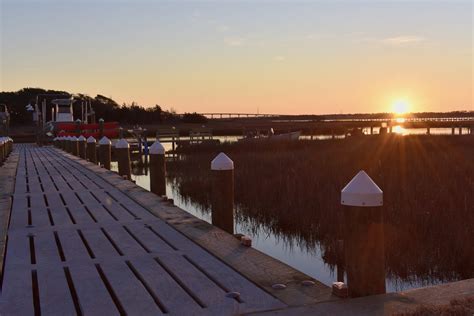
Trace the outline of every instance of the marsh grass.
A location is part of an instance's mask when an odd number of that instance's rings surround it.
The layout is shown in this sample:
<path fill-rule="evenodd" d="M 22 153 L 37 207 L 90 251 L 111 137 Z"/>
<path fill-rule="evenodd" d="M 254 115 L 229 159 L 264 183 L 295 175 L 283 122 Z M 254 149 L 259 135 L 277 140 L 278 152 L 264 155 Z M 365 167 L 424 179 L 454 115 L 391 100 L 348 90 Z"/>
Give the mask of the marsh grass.
<path fill-rule="evenodd" d="M 474 274 L 474 137 L 468 136 L 374 136 L 356 137 L 340 140 L 283 142 L 257 142 L 194 146 L 181 152 L 181 159 L 168 165 L 169 175 L 175 182 L 180 194 L 208 210 L 210 205 L 210 162 L 215 155 L 222 151 L 229 155 L 235 163 L 235 196 L 238 207 L 237 220 L 244 221 L 256 230 L 261 227 L 274 234 L 308 250 L 321 246 L 324 261 L 332 266 L 336 263 L 334 241 L 341 238 L 343 208 L 340 204 L 340 191 L 360 169 L 365 170 L 384 192 L 385 237 L 387 274 L 408 281 L 413 280 L 429 282 L 434 279 L 444 281 L 471 278 Z"/>

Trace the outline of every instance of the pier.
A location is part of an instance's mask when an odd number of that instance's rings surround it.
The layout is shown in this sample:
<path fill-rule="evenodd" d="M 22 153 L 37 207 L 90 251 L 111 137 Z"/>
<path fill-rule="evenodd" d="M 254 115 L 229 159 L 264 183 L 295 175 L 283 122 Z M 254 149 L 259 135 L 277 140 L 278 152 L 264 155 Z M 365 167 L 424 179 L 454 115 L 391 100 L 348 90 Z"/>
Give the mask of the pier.
<path fill-rule="evenodd" d="M 2 179 L 0 211 L 1 228 L 2 278 L 0 309 L 2 315 L 140 315 L 172 314 L 181 315 L 203 315 L 268 314 L 291 315 L 300 314 L 323 315 L 333 313 L 355 315 L 386 315 L 428 303 L 444 304 L 455 298 L 468 297 L 474 295 L 474 279 L 398 293 L 394 293 L 351 299 L 342 299 L 332 294 L 331 288 L 308 276 L 250 247 L 244 246 L 234 236 L 179 209 L 166 199 L 145 190 L 115 173 L 85 160 L 49 146 L 41 147 L 30 144 L 17 144 L 0 169 Z"/>
<path fill-rule="evenodd" d="M 9 159 L 10 166 L 16 164 L 13 189 L 0 306 L 3 315 L 67 315 L 130 314 L 204 314 L 229 315 L 286 308 L 289 304 L 306 303 L 316 300 L 333 300 L 329 288 L 317 282 L 310 289 L 297 282 L 312 279 L 252 249 L 240 245 L 234 237 L 191 216 L 112 172 L 50 147 L 28 145 L 17 145 Z M 288 284 L 288 288 L 276 294 L 272 286 L 275 282 Z M 139 203 L 140 196 L 147 201 L 147 206 Z M 135 196 L 138 200 L 131 198 L 128 194 Z"/>

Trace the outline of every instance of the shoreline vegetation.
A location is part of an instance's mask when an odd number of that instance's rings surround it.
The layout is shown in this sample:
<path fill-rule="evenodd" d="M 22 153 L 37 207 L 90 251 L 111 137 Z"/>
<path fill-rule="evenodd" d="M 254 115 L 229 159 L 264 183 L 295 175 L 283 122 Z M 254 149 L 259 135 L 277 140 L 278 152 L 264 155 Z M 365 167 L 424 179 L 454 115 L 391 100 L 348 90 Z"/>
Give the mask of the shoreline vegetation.
<path fill-rule="evenodd" d="M 322 250 L 324 262 L 334 269 L 337 261 L 336 241 L 340 238 L 343 208 L 340 204 L 340 189 L 361 169 L 365 170 L 384 191 L 385 243 L 387 277 L 401 280 L 405 282 L 418 281 L 428 284 L 474 278 L 474 244 L 465 242 L 472 239 L 474 232 L 474 214 L 471 209 L 474 204 L 474 166 L 471 161 L 474 156 L 474 137 L 426 136 L 397 136 L 387 135 L 338 140 L 286 142 L 203 144 L 183 149 L 180 153 L 181 159 L 168 163 L 169 178 L 182 196 L 201 206 L 203 212 L 209 212 L 211 189 L 209 163 L 218 152 L 225 152 L 235 163 L 235 196 L 237 209 L 236 220 L 249 223 L 255 230 L 262 227 L 286 241 L 289 246 L 296 245 L 309 251 L 318 247 Z"/>

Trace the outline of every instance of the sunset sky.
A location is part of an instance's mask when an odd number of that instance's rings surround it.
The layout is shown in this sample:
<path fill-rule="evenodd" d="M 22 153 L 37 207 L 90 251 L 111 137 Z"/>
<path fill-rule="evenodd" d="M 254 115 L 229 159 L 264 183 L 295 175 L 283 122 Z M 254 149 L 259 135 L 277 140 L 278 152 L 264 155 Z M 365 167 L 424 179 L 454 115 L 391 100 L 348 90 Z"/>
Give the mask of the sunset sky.
<path fill-rule="evenodd" d="M 110 0 L 70 1 L 45 1 L 1 0 L 1 63 L 0 91 L 13 91 L 29 86 L 111 97 L 120 103 L 133 101 L 146 106 L 157 104 L 183 112 L 217 112 L 313 114 L 332 113 L 379 112 L 393 111 L 394 104 L 407 104 L 409 111 L 473 110 L 473 1 L 357 1 L 227 1 L 114 1 Z"/>

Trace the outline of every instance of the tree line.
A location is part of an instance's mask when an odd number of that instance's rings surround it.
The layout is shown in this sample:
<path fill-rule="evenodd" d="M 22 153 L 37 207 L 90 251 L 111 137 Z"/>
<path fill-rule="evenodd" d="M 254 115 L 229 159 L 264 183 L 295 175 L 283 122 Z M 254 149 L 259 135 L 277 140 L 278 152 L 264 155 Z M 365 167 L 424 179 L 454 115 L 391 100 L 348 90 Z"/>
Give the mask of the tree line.
<path fill-rule="evenodd" d="M 157 104 L 151 107 L 145 107 L 134 102 L 120 105 L 112 99 L 99 94 L 93 98 L 84 94 L 72 94 L 65 91 L 49 90 L 38 88 L 26 88 L 13 92 L 0 92 L 0 104 L 7 105 L 11 120 L 10 122 L 12 126 L 30 124 L 32 123 L 32 114 L 26 110 L 26 105 L 31 104 L 33 108 L 39 94 L 39 104 L 45 97 L 49 104 L 53 99 L 74 97 L 75 101 L 73 108 L 75 118 L 81 118 L 81 102 L 90 103 L 95 112 L 96 120 L 102 118 L 106 121 L 116 121 L 125 124 L 144 124 L 167 123 L 177 123 L 181 122 L 190 123 L 204 123 L 207 121 L 206 117 L 196 113 L 187 113 L 180 115 L 172 110 L 166 110 Z M 50 109 L 47 114 L 49 120 L 51 116 Z M 50 97 L 46 95 L 55 95 Z"/>

